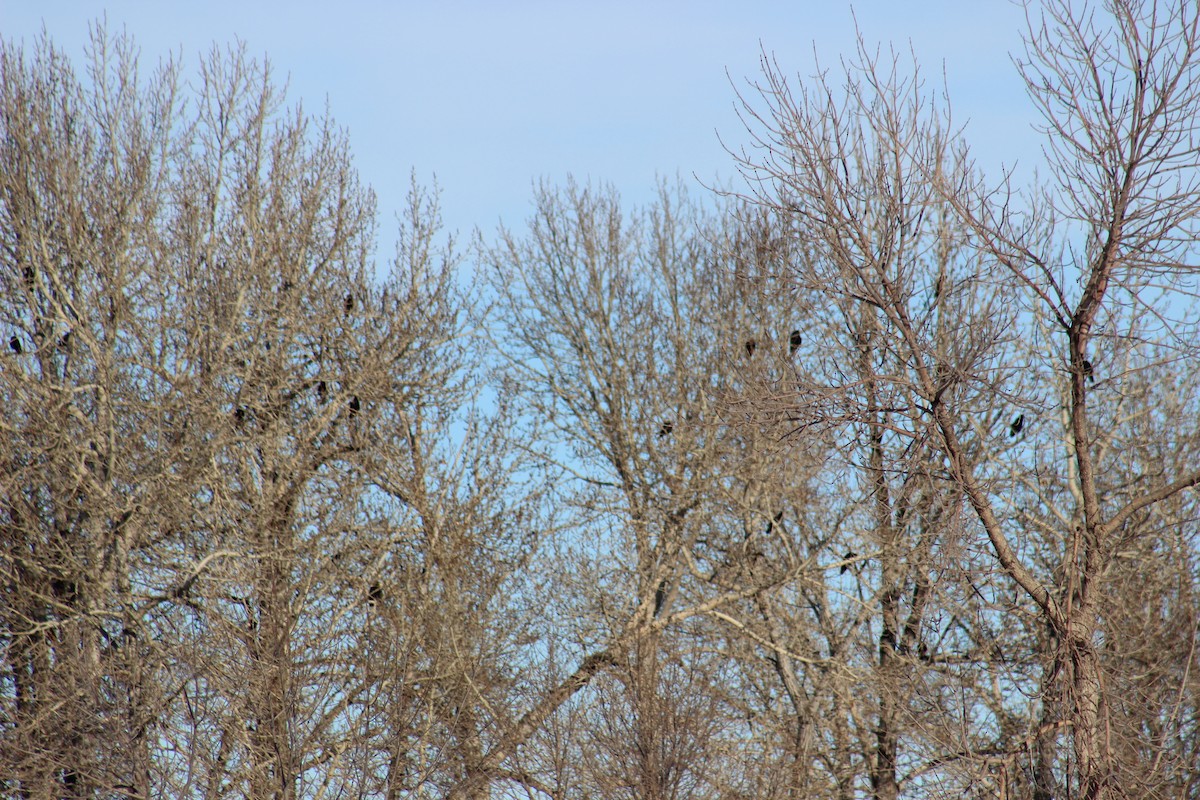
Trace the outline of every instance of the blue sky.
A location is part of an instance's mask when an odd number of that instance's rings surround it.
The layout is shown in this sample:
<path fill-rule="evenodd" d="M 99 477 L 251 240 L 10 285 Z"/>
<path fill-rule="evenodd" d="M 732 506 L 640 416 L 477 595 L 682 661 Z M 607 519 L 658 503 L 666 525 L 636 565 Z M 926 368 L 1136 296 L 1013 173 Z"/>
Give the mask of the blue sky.
<path fill-rule="evenodd" d="M 914 48 L 928 79 L 939 82 L 944 67 L 954 107 L 982 166 L 994 175 L 1001 162 L 1030 164 L 1039 154 L 1030 111 L 1008 54 L 1019 52 L 1023 10 L 1008 0 L 974 0 L 970 2 L 883 0 L 800 2 L 396 2 L 326 2 L 107 2 L 0 0 L 0 34 L 30 44 L 43 27 L 70 54 L 81 54 L 89 22 L 106 13 L 109 29 L 131 32 L 149 63 L 169 52 L 183 52 L 186 76 L 212 44 L 243 40 L 252 54 L 267 54 L 280 78 L 290 78 L 289 98 L 319 112 L 327 100 L 335 120 L 348 130 L 359 171 L 378 193 L 385 240 L 414 169 L 420 181 L 440 183 L 447 227 L 468 235 L 476 225 L 491 233 L 499 220 L 519 226 L 530 211 L 531 184 L 541 178 L 560 183 L 566 176 L 611 182 L 633 203 L 649 198 L 657 174 L 715 181 L 734 177 L 733 163 L 718 138 L 735 147 L 748 139 L 734 111 L 734 87 L 758 75 L 760 47 L 773 54 L 788 73 L 810 74 L 815 50 L 827 66 L 854 49 L 855 15 L 866 41 Z"/>

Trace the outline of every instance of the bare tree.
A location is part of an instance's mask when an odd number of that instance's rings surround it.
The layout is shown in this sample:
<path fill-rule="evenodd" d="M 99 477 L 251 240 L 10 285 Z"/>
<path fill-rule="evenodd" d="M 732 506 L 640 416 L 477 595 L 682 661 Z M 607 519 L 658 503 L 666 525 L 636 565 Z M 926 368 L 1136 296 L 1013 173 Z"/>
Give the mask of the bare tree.
<path fill-rule="evenodd" d="M 918 734 L 935 749 L 907 777 L 923 790 L 932 774 L 985 784 L 1004 795 L 1104 797 L 1173 794 L 1189 786 L 1177 770 L 1195 736 L 1180 728 L 1191 678 L 1170 699 L 1147 688 L 1143 646 L 1120 619 L 1146 601 L 1120 595 L 1122 563 L 1166 538 L 1194 554 L 1186 529 L 1200 472 L 1178 448 L 1194 451 L 1196 390 L 1193 376 L 1172 373 L 1197 354 L 1193 267 L 1197 212 L 1195 55 L 1200 17 L 1192 3 L 1108 2 L 1102 15 L 1069 2 L 1028 5 L 1027 57 L 1019 63 L 1032 100 L 1043 116 L 1050 183 L 1022 195 L 1006 181 L 988 190 L 944 111 L 911 73 L 863 48 L 838 82 L 827 71 L 793 88 L 770 61 L 758 91 L 766 110 L 745 104 L 759 147 L 739 157 L 759 201 L 779 212 L 788 230 L 814 252 L 787 276 L 795 290 L 818 292 L 872 320 L 861 345 L 887 369 L 866 381 L 829 369 L 780 399 L 779 409 L 849 430 L 861 425 L 869 441 L 931 448 L 929 476 L 972 509 L 975 523 L 939 546 L 954 556 L 940 580 L 957 576 L 982 602 L 972 638 L 1019 614 L 1025 634 L 995 640 L 996 653 L 974 664 L 1008 686 L 961 707 L 967 738 Z M 883 707 L 871 783 L 877 796 L 891 797 L 904 788 L 898 763 L 885 769 L 887 712 Z M 1190 675 L 1195 628 L 1170 634 L 1156 622 L 1177 669 Z M 996 566 L 982 586 L 969 564 L 980 536 Z M 1131 715 L 1118 686 L 1155 700 L 1153 712 Z M 1166 558 L 1156 563 L 1193 591 L 1194 576 Z M 1020 702 L 1031 676 L 1040 684 L 1035 698 Z M 868 474 L 883 475 L 884 463 L 867 461 Z M 1160 406 L 1184 412 L 1171 418 L 1149 410 Z M 884 563 L 884 591 L 896 583 Z"/>
<path fill-rule="evenodd" d="M 0 505 L 4 707 L 0 751 L 8 791 L 24 797 L 80 797 L 121 792 L 146 794 L 155 724 L 165 689 L 152 680 L 159 648 L 139 635 L 135 573 L 155 526 L 151 518 L 169 480 L 170 462 L 159 455 L 162 416 L 170 413 L 175 386 L 162 370 L 172 358 L 146 327 L 158 299 L 148 287 L 162 286 L 164 258 L 153 224 L 163 213 L 169 167 L 162 155 L 170 147 L 177 78 L 169 62 L 134 92 L 133 55 L 127 42 L 94 42 L 94 91 L 84 91 L 65 59 L 44 41 L 30 58 L 6 43 L 0 52 L 0 277 L 5 299 L 0 317 L 9 349 L 0 368 L 3 402 L 0 443 Z"/>
<path fill-rule="evenodd" d="M 99 30 L 92 39 L 92 84 L 79 83 L 65 58 L 44 41 L 28 62 L 20 48 L 4 44 L 2 70 L 2 271 L 7 303 L 0 316 L 12 342 L 0 373 L 3 396 L 3 727 L 0 738 L 8 787 L 16 796 L 309 796 L 365 786 L 379 751 L 410 761 L 400 719 L 370 719 L 390 693 L 422 693 L 425 704 L 438 690 L 372 657 L 398 642 L 387 623 L 397 606 L 415 614 L 430 659 L 420 675 L 453 675 L 472 656 L 438 648 L 433 632 L 460 649 L 475 604 L 511 607 L 500 590 L 531 542 L 503 509 L 523 497 L 506 477 L 514 466 L 484 418 L 460 431 L 474 398 L 455 253 L 439 244 L 436 203 L 415 188 L 396 257 L 382 287 L 373 281 L 374 201 L 353 170 L 344 138 L 329 121 L 287 111 L 266 67 L 237 49 L 205 57 L 191 92 L 181 92 L 174 65 L 141 79 L 132 43 Z M 476 629 L 474 648 L 511 657 L 494 626 Z M 505 690 L 506 664 L 488 666 L 492 693 Z M 497 568 L 471 573 L 485 550 Z M 383 786 L 396 795 L 407 784 L 385 774 Z M 433 586 L 458 608 L 438 607 Z M 453 458 L 455 439 L 472 458 Z"/>
<path fill-rule="evenodd" d="M 781 381 L 791 372 L 798 308 L 758 291 L 778 257 L 769 241 L 698 209 L 677 192 L 665 192 L 647 210 L 624 212 L 612 191 L 571 185 L 564 190 L 539 190 L 536 215 L 524 237 L 505 231 L 483 257 L 494 272 L 500 322 L 497 336 L 528 416 L 547 433 L 526 437 L 560 473 L 565 537 L 579 542 L 562 546 L 559 568 L 571 588 L 562 614 L 569 641 L 585 645 L 558 686 L 588 687 L 571 708 L 575 739 L 585 770 L 559 772 L 560 792 L 578 783 L 603 796 L 673 797 L 734 791 L 737 758 L 744 724 L 737 720 L 739 702 L 720 686 L 728 677 L 721 659 L 706 654 L 706 642 L 745 628 L 740 608 L 762 592 L 819 570 L 802 525 L 811 463 L 775 446 L 780 434 L 733 424 L 734 397 L 756 380 Z"/>
<path fill-rule="evenodd" d="M 85 81 L 51 45 L 0 47 L 0 291 L 0 427 L 0 786 L 13 797 L 406 797 L 803 798 L 1196 796 L 1197 720 L 1197 383 L 1196 250 L 1196 51 L 1200 14 L 1190 4 L 1111 1 L 1101 13 L 1053 0 L 1028 11 L 1027 55 L 1018 63 L 1045 124 L 1049 182 L 1024 191 L 979 175 L 944 103 L 902 61 L 860 48 L 857 62 L 793 85 L 771 60 L 745 109 L 755 141 L 739 158 L 753 195 L 702 206 L 670 187 L 645 209 L 625 209 L 611 189 L 541 187 L 528 228 L 479 243 L 474 275 L 484 292 L 461 286 L 456 248 L 440 234 L 436 197 L 413 187 L 394 258 L 375 275 L 375 206 L 333 121 L 288 109 L 266 66 L 237 49 L 210 53 L 187 84 L 173 62 L 142 76 L 130 41 L 96 32 Z"/>

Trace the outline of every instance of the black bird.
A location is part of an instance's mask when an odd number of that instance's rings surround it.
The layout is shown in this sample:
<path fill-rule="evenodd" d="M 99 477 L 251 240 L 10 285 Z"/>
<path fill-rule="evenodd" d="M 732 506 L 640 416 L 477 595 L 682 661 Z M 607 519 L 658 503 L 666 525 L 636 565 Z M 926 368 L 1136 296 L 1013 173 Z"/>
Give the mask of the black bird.
<path fill-rule="evenodd" d="M 655 607 L 653 613 L 654 617 L 658 617 L 666 602 L 670 586 L 668 581 L 664 579 L 659 584 L 656 589 L 655 598 Z"/>
<path fill-rule="evenodd" d="M 327 396 L 327 386 L 325 380 L 318 380 L 316 387 L 319 401 L 322 405 L 326 402 Z"/>
<path fill-rule="evenodd" d="M 851 550 L 845 553 L 842 558 L 843 561 L 848 561 L 857 557 L 857 553 Z M 845 574 L 850 568 L 850 564 L 843 564 L 840 569 L 840 574 Z"/>
<path fill-rule="evenodd" d="M 1082 362 L 1082 375 L 1094 383 L 1095 380 L 1093 372 L 1093 365 L 1089 360 L 1085 359 Z"/>
<path fill-rule="evenodd" d="M 1023 413 L 1014 419 L 1010 426 L 1010 438 L 1018 435 L 1022 431 L 1025 419 Z"/>
<path fill-rule="evenodd" d="M 349 410 L 352 417 L 357 415 L 362 407 L 358 396 L 354 394 L 349 401 Z"/>
<path fill-rule="evenodd" d="M 789 356 L 793 356 L 802 343 L 802 338 L 800 330 L 794 330 L 790 333 L 789 340 Z"/>
<path fill-rule="evenodd" d="M 383 593 L 380 585 L 376 582 L 372 582 L 369 587 L 368 594 L 368 599 L 369 603 L 372 607 L 377 603 L 383 601 Z"/>
<path fill-rule="evenodd" d="M 757 347 L 757 341 L 752 338 L 747 340 L 744 345 L 745 350 L 748 357 L 752 357 Z"/>
<path fill-rule="evenodd" d="M 669 435 L 673 432 L 673 422 L 670 420 L 665 420 L 662 424 L 657 434 L 660 439 Z"/>
<path fill-rule="evenodd" d="M 70 580 L 62 577 L 52 577 L 50 583 L 52 592 L 55 597 L 69 603 L 76 601 L 78 594 L 78 587 L 76 582 Z"/>
<path fill-rule="evenodd" d="M 764 534 L 768 535 L 772 533 L 774 526 L 782 521 L 784 516 L 784 511 L 780 510 L 777 514 L 775 514 L 771 521 L 768 521 Z"/>
<path fill-rule="evenodd" d="M 9 339 L 9 346 L 14 353 L 18 355 L 22 354 L 23 348 L 20 340 L 18 336 L 14 335 Z"/>
<path fill-rule="evenodd" d="M 352 293 L 347 293 L 344 299 L 344 309 L 347 314 L 351 312 L 354 307 L 354 297 Z"/>
<path fill-rule="evenodd" d="M 245 406 L 238 406 L 234 412 L 235 421 L 239 427 L 243 425 L 245 421 L 247 413 L 247 410 Z"/>

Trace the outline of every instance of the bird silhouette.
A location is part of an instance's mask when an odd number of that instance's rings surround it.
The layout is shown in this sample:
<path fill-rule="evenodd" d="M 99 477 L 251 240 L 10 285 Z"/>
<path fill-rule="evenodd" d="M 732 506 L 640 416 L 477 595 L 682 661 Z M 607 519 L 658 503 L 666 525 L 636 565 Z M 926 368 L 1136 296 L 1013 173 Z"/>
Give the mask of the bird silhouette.
<path fill-rule="evenodd" d="M 369 587 L 368 594 L 368 600 L 371 606 L 383 600 L 383 590 L 377 582 L 372 582 Z"/>
<path fill-rule="evenodd" d="M 799 330 L 794 330 L 790 333 L 789 340 L 789 356 L 793 356 L 802 343 L 802 337 Z"/>
<path fill-rule="evenodd" d="M 362 407 L 358 395 L 353 395 L 348 403 L 350 414 L 352 417 L 357 415 Z"/>
<path fill-rule="evenodd" d="M 752 357 L 754 354 L 757 347 L 757 341 L 752 338 L 747 340 L 744 345 L 747 357 Z"/>
<path fill-rule="evenodd" d="M 673 422 L 670 420 L 665 420 L 662 424 L 657 434 L 660 439 L 669 435 L 673 432 Z"/>
<path fill-rule="evenodd" d="M 1025 419 L 1023 413 L 1016 417 L 1010 425 L 1010 438 L 1018 435 L 1023 429 Z"/>
<path fill-rule="evenodd" d="M 654 617 L 658 617 L 666 603 L 668 596 L 670 585 L 668 581 L 664 578 L 658 585 L 656 589 L 655 598 Z"/>
<path fill-rule="evenodd" d="M 344 299 L 344 311 L 348 314 L 353 310 L 354 306 L 354 297 L 352 293 L 347 293 Z"/>
<path fill-rule="evenodd" d="M 319 401 L 322 405 L 326 402 L 327 396 L 327 386 L 325 380 L 318 380 L 316 387 Z"/>
<path fill-rule="evenodd" d="M 857 557 L 857 553 L 852 550 L 845 552 L 842 558 L 843 561 L 849 561 Z M 840 574 L 845 574 L 850 568 L 850 564 L 843 564 L 840 569 Z"/>
<path fill-rule="evenodd" d="M 22 354 L 23 348 L 20 340 L 18 336 L 14 335 L 9 339 L 9 346 L 14 353 L 18 355 Z"/>
<path fill-rule="evenodd" d="M 1094 383 L 1095 381 L 1093 366 L 1090 360 L 1084 359 L 1081 364 L 1083 376 L 1087 378 Z"/>

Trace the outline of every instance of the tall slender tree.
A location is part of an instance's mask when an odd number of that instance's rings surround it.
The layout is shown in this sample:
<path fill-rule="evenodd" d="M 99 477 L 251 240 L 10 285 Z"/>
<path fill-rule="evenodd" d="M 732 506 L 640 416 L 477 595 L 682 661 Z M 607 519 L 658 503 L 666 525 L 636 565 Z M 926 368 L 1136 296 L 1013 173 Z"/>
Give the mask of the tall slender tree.
<path fill-rule="evenodd" d="M 781 405 L 828 415 L 834 400 L 863 398 L 845 419 L 872 442 L 907 441 L 936 453 L 931 477 L 970 506 L 974 519 L 958 540 L 957 575 L 982 603 L 974 638 L 1013 613 L 1029 621 L 1028 636 L 996 646 L 982 666 L 1007 682 L 994 699 L 962 706 L 970 737 L 931 755 L 913 777 L 964 767 L 961 780 L 987 782 L 1009 793 L 1024 785 L 1037 797 L 1072 795 L 1101 798 L 1182 790 L 1175 767 L 1187 753 L 1152 731 L 1178 730 L 1191 685 L 1134 724 L 1116 690 L 1145 671 L 1119 622 L 1127 605 L 1115 590 L 1124 560 L 1154 547 L 1163 529 L 1139 524 L 1193 503 L 1200 472 L 1193 460 L 1141 456 L 1169 441 L 1195 443 L 1194 413 L 1169 418 L 1141 408 L 1194 408 L 1197 393 L 1191 374 L 1166 377 L 1200 348 L 1193 311 L 1195 238 L 1200 201 L 1196 171 L 1197 61 L 1200 14 L 1191 2 L 1109 2 L 1102 10 L 1053 0 L 1028 7 L 1027 55 L 1017 63 L 1044 125 L 1049 182 L 1021 192 L 1008 178 L 993 186 L 978 174 L 945 109 L 924 88 L 917 73 L 860 47 L 859 60 L 838 79 L 826 72 L 792 87 L 772 61 L 746 113 L 762 147 L 739 157 L 759 202 L 779 212 L 791 234 L 809 243 L 817 257 L 797 264 L 787 278 L 797 290 L 832 293 L 877 322 L 862 346 L 888 370 L 871 382 L 829 372 Z M 878 797 L 904 790 L 893 767 L 883 771 L 878 749 L 871 783 Z M 966 554 L 982 544 L 994 560 L 983 586 Z M 1004 437 L 1004 420 L 1024 414 L 1025 438 Z M 1022 712 L 1023 675 L 1042 687 Z M 1190 586 L 1195 582 L 1167 561 L 1160 565 Z M 1190 731 L 1172 742 L 1192 742 Z"/>

